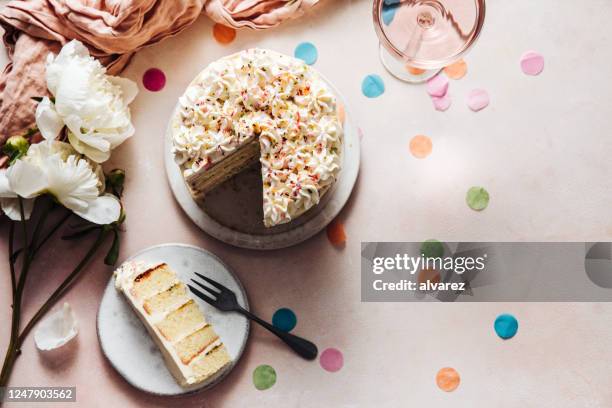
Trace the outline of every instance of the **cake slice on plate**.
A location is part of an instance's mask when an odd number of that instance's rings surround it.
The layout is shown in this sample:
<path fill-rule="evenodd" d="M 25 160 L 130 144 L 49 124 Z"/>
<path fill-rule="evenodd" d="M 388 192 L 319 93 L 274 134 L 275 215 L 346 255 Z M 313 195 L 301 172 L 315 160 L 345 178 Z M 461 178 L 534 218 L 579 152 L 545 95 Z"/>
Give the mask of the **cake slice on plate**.
<path fill-rule="evenodd" d="M 212 326 L 206 320 L 204 315 L 196 303 L 191 297 L 185 284 L 179 280 L 175 272 L 165 263 L 149 266 L 142 262 L 128 261 L 115 270 L 116 288 L 123 293 L 160 349 L 170 371 L 180 385 L 187 388 L 194 388 L 219 373 L 231 363 L 231 359 L 224 345 Z"/>

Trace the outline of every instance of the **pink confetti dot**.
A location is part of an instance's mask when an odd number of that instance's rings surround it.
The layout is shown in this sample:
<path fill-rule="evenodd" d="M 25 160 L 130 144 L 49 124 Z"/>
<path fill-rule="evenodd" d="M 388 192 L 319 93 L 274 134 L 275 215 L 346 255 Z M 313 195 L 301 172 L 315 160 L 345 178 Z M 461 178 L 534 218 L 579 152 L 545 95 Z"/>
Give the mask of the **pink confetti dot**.
<path fill-rule="evenodd" d="M 439 74 L 432 78 L 427 81 L 427 91 L 430 96 L 435 97 L 443 97 L 447 93 L 449 85 L 449 80 L 445 75 Z"/>
<path fill-rule="evenodd" d="M 445 111 L 449 108 L 451 104 L 451 100 L 449 95 L 447 94 L 441 97 L 431 97 L 433 104 L 434 108 L 439 111 Z"/>
<path fill-rule="evenodd" d="M 467 104 L 470 109 L 476 112 L 481 110 L 488 106 L 490 101 L 489 96 L 486 90 L 482 89 L 473 89 L 468 95 L 467 100 Z"/>
<path fill-rule="evenodd" d="M 523 72 L 527 75 L 533 75 L 531 76 L 539 75 L 543 71 L 544 67 L 544 59 L 542 55 L 534 51 L 528 51 L 522 55 L 520 62 L 521 68 Z"/>
<path fill-rule="evenodd" d="M 144 87 L 148 90 L 152 92 L 156 92 L 161 91 L 164 87 L 166 83 L 166 77 L 163 71 L 157 68 L 149 68 L 144 74 L 142 80 Z"/>
<path fill-rule="evenodd" d="M 336 372 L 340 370 L 343 366 L 343 355 L 341 351 L 337 349 L 333 348 L 328 348 L 321 353 L 320 358 L 320 363 L 321 367 L 327 371 L 332 372 Z"/>

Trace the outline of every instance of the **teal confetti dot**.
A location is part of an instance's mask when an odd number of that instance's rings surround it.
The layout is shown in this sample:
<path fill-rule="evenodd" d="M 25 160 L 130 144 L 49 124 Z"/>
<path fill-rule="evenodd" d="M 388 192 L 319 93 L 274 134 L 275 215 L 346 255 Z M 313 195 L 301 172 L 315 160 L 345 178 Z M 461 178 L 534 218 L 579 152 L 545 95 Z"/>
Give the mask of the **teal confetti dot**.
<path fill-rule="evenodd" d="M 517 319 L 513 316 L 509 314 L 500 314 L 496 319 L 494 323 L 494 327 L 495 331 L 500 338 L 505 339 L 509 339 L 515 336 L 518 330 L 518 323 Z"/>
<path fill-rule="evenodd" d="M 289 332 L 294 329 L 297 323 L 297 318 L 295 314 L 291 309 L 285 308 L 281 308 L 276 311 L 273 316 L 272 321 L 273 325 L 280 330 L 285 332 Z"/>
<path fill-rule="evenodd" d="M 273 367 L 269 365 L 260 365 L 254 370 L 253 375 L 253 382 L 256 389 L 261 390 L 266 390 L 272 387 L 276 383 L 277 377 L 276 373 Z"/>
<path fill-rule="evenodd" d="M 307 65 L 313 65 L 317 61 L 318 57 L 318 53 L 317 49 L 315 45 L 309 42 L 303 42 L 297 46 L 294 52 L 294 56 L 299 59 L 303 60 Z"/>
<path fill-rule="evenodd" d="M 363 79 L 362 84 L 362 92 L 366 97 L 371 98 L 375 98 L 381 96 L 385 91 L 385 87 L 384 83 L 382 79 L 379 75 L 374 74 L 368 75 Z"/>
<path fill-rule="evenodd" d="M 422 243 L 421 248 L 421 252 L 424 257 L 429 258 L 439 258 L 443 257 L 444 253 L 444 248 L 443 244 L 439 241 L 434 239 L 430 239 Z"/>

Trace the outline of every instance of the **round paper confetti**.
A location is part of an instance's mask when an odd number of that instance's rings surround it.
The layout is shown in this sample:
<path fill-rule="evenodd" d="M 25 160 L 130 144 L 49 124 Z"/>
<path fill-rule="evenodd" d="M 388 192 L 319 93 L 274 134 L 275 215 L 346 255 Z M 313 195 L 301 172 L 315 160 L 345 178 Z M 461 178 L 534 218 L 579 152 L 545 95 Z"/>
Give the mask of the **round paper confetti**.
<path fill-rule="evenodd" d="M 320 358 L 320 363 L 321 367 L 327 371 L 332 372 L 336 372 L 340 370 L 343 366 L 343 355 L 341 351 L 337 349 L 333 348 L 328 348 L 321 353 Z"/>
<path fill-rule="evenodd" d="M 371 98 L 375 98 L 381 96 L 385 91 L 385 87 L 384 83 L 382 79 L 379 75 L 374 74 L 368 75 L 363 79 L 362 84 L 362 92 L 366 97 Z"/>
<path fill-rule="evenodd" d="M 466 202 L 470 208 L 476 211 L 480 211 L 485 209 L 488 205 L 490 198 L 489 194 L 485 188 L 476 186 L 469 189 L 466 195 Z"/>
<path fill-rule="evenodd" d="M 447 93 L 449 85 L 449 81 L 447 77 L 443 75 L 438 74 L 427 81 L 427 91 L 430 96 L 435 97 L 443 97 Z"/>
<path fill-rule="evenodd" d="M 534 51 L 528 51 L 522 55 L 520 62 L 521 68 L 523 72 L 527 75 L 533 75 L 531 76 L 539 75 L 543 71 L 544 67 L 544 59 L 542 55 Z"/>
<path fill-rule="evenodd" d="M 439 273 L 439 272 L 434 269 L 421 269 L 417 277 L 417 281 L 419 284 L 428 282 L 428 281 L 432 283 L 438 283 L 441 281 L 441 277 Z"/>
<path fill-rule="evenodd" d="M 406 71 L 415 76 L 421 75 L 426 72 L 426 70 L 410 66 L 411 65 L 406 65 L 405 67 Z"/>
<path fill-rule="evenodd" d="M 235 40 L 236 36 L 236 31 L 234 28 L 230 27 L 217 23 L 213 27 L 213 35 L 217 42 L 224 45 L 229 44 Z"/>
<path fill-rule="evenodd" d="M 156 92 L 161 91 L 164 87 L 166 83 L 166 77 L 163 71 L 157 68 L 149 68 L 143 75 L 142 81 L 144 88 L 152 92 Z"/>
<path fill-rule="evenodd" d="M 253 375 L 253 382 L 256 389 L 261 390 L 265 390 L 271 388 L 275 384 L 277 377 L 274 368 L 268 365 L 260 365 L 254 370 Z"/>
<path fill-rule="evenodd" d="M 470 109 L 476 112 L 483 109 L 489 105 L 489 96 L 486 90 L 480 89 L 473 89 L 468 95 L 467 100 L 467 104 Z"/>
<path fill-rule="evenodd" d="M 425 241 L 421 244 L 421 253 L 424 257 L 429 258 L 439 258 L 444 256 L 444 245 L 440 241 L 433 239 Z"/>
<path fill-rule="evenodd" d="M 343 224 L 338 220 L 333 220 L 328 226 L 326 232 L 327 232 L 327 236 L 330 242 L 337 247 L 341 247 L 345 245 L 347 239 Z"/>
<path fill-rule="evenodd" d="M 463 78 L 467 72 L 467 65 L 463 59 L 461 59 L 444 68 L 444 73 L 450 78 L 456 80 Z"/>
<path fill-rule="evenodd" d="M 438 111 L 445 111 L 450 107 L 451 103 L 451 99 L 449 95 L 447 94 L 441 97 L 431 97 L 434 108 Z"/>
<path fill-rule="evenodd" d="M 446 392 L 451 392 L 457 389 L 460 383 L 460 377 L 458 372 L 454 368 L 446 367 L 439 370 L 436 376 L 436 382 L 438 387 L 442 390 Z"/>
<path fill-rule="evenodd" d="M 496 319 L 494 323 L 494 327 L 495 331 L 500 338 L 505 339 L 509 339 L 515 336 L 518 330 L 518 322 L 516 318 L 512 315 L 508 314 L 500 314 Z"/>
<path fill-rule="evenodd" d="M 285 308 L 281 308 L 276 311 L 273 316 L 272 321 L 273 325 L 280 330 L 285 332 L 289 332 L 294 329 L 297 323 L 297 318 L 295 314 L 291 309 Z"/>
<path fill-rule="evenodd" d="M 318 53 L 317 49 L 313 43 L 307 42 L 303 42 L 297 46 L 294 52 L 294 56 L 299 59 L 303 60 L 307 65 L 313 65 L 317 61 L 318 57 Z"/>
<path fill-rule="evenodd" d="M 386 0 L 383 4 L 382 13 L 382 18 L 385 25 L 390 25 L 394 18 L 399 6 L 400 5 L 396 4 L 400 2 L 396 0 Z"/>
<path fill-rule="evenodd" d="M 415 157 L 420 159 L 425 158 L 432 152 L 432 142 L 430 138 L 426 136 L 422 135 L 415 135 L 411 140 L 409 146 L 411 154 Z"/>

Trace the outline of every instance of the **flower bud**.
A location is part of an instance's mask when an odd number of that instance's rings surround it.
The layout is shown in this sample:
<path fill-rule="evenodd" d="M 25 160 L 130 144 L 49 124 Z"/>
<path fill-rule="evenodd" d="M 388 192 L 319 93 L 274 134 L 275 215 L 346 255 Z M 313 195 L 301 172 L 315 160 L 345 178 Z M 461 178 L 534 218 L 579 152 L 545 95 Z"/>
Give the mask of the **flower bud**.
<path fill-rule="evenodd" d="M 5 144 L 2 148 L 3 153 L 9 156 L 11 163 L 23 156 L 25 156 L 28 150 L 30 144 L 26 138 L 22 136 L 12 136 L 7 140 Z"/>
<path fill-rule="evenodd" d="M 116 196 L 121 197 L 123 191 L 125 179 L 125 171 L 121 169 L 115 169 L 107 174 L 106 179 L 107 186 Z"/>

